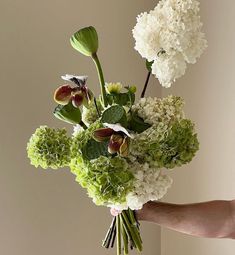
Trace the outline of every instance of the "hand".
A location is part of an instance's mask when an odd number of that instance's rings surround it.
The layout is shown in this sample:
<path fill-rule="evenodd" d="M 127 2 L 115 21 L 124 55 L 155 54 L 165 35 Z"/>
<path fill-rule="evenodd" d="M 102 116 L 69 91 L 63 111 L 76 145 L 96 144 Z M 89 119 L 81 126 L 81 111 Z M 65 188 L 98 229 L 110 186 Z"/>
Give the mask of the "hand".
<path fill-rule="evenodd" d="M 141 210 L 136 210 L 135 213 L 136 217 L 138 221 L 144 220 L 147 213 L 149 209 L 150 206 L 151 208 L 151 204 L 156 203 L 154 202 L 149 202 L 145 204 Z M 116 208 L 111 208 L 110 211 L 111 215 L 115 217 L 119 215 L 122 211 L 120 210 L 114 209 Z"/>

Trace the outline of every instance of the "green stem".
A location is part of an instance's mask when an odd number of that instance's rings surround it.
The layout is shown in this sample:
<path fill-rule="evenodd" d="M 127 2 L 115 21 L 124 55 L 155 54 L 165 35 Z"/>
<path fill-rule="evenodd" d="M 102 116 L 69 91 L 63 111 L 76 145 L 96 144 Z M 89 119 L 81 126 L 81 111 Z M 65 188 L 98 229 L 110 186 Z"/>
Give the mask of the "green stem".
<path fill-rule="evenodd" d="M 95 96 L 94 98 L 94 102 L 97 113 L 97 114 L 99 118 L 101 116 L 97 103 Z"/>
<path fill-rule="evenodd" d="M 105 82 L 103 73 L 101 65 L 98 57 L 96 53 L 92 55 L 92 58 L 96 66 L 99 78 L 101 90 L 103 105 L 104 103 L 104 107 L 107 107 L 108 103 L 107 96 L 105 88 Z"/>
<path fill-rule="evenodd" d="M 86 131 L 87 127 L 83 121 L 80 121 L 79 125 L 83 127 L 84 131 L 85 129 Z"/>
<path fill-rule="evenodd" d="M 143 90 L 141 94 L 141 98 L 144 98 L 147 88 L 151 74 L 150 70 L 147 75 L 147 76 Z"/>
<path fill-rule="evenodd" d="M 128 255 L 128 236 L 124 227 L 124 223 L 122 217 L 120 217 L 121 221 L 121 228 L 123 240 L 124 248 L 124 255 Z"/>
<path fill-rule="evenodd" d="M 121 227 L 120 220 L 120 216 L 118 216 L 120 215 L 116 216 L 116 223 L 117 239 L 117 255 L 121 255 Z"/>
<path fill-rule="evenodd" d="M 137 219 L 136 221 L 133 211 L 130 209 L 128 209 L 128 214 L 129 212 L 131 222 L 133 225 L 137 223 Z"/>
<path fill-rule="evenodd" d="M 136 229 L 138 233 L 139 237 L 139 238 L 142 244 L 142 241 L 139 230 L 139 224 L 135 216 L 134 212 L 130 209 L 129 208 L 127 212 L 129 215 L 129 217 L 132 224 Z"/>
<path fill-rule="evenodd" d="M 126 225 L 126 226 L 130 232 L 132 239 L 135 244 L 137 249 L 141 252 L 142 250 L 142 243 L 140 238 L 138 229 L 130 223 L 129 219 L 126 212 L 124 210 L 121 215 L 123 216 L 124 222 Z"/>

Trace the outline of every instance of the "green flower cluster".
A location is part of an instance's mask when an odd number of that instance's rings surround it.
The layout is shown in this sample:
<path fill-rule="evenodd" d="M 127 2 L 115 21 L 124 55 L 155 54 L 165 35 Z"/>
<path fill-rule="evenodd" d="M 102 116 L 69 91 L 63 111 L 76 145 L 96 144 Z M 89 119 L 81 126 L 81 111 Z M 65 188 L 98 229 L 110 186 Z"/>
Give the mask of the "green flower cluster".
<path fill-rule="evenodd" d="M 133 187 L 133 183 L 134 177 L 130 170 L 129 170 L 127 161 L 119 156 L 113 157 L 99 156 L 98 158 L 91 160 L 87 160 L 83 154 L 82 150 L 86 144 L 92 137 L 93 131 L 100 127 L 101 124 L 95 123 L 88 128 L 88 129 L 81 132 L 73 139 L 72 152 L 72 159 L 70 165 L 72 173 L 76 175 L 76 180 L 82 187 L 87 189 L 89 195 L 93 200 L 95 204 L 100 205 L 119 204 L 125 202 L 127 193 L 131 191 Z"/>
<path fill-rule="evenodd" d="M 71 138 L 68 137 L 65 129 L 53 129 L 46 126 L 42 126 L 37 128 L 35 132 L 31 137 L 27 145 L 27 152 L 32 164 L 36 167 L 40 166 L 45 169 L 49 168 L 56 169 L 63 167 L 68 166 L 70 161 L 70 154 Z"/>
<path fill-rule="evenodd" d="M 164 168 L 173 169 L 174 167 L 178 167 L 190 162 L 195 155 L 199 148 L 199 143 L 196 134 L 194 130 L 194 124 L 190 120 L 186 119 L 176 121 L 171 125 L 167 125 L 162 122 L 157 125 L 154 125 L 142 133 L 136 136 L 134 140 L 132 140 L 131 147 L 131 151 L 132 155 L 136 156 L 140 161 L 147 162 L 159 168 L 166 167 Z"/>
<path fill-rule="evenodd" d="M 93 100 L 92 100 L 89 105 L 88 107 L 83 107 L 82 116 L 82 120 L 85 124 L 89 126 L 98 120 L 99 118 L 95 104 Z M 100 113 L 104 110 L 103 109 L 101 102 L 100 104 L 100 100 L 97 100 L 97 106 Z"/>

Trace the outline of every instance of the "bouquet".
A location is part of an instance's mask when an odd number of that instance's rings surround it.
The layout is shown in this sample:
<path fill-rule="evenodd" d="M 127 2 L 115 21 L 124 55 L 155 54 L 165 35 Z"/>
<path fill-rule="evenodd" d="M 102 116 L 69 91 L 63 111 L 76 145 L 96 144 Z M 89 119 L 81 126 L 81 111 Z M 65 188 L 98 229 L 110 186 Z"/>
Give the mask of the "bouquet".
<path fill-rule="evenodd" d="M 117 254 L 128 254 L 128 249 L 136 248 L 138 251 L 142 251 L 142 243 L 138 221 L 135 216 L 135 210 L 139 210 L 146 202 L 160 200 L 167 192 L 173 181 L 168 174 L 169 169 L 174 169 L 190 162 L 199 148 L 199 144 L 193 122 L 186 118 L 183 110 L 184 102 L 182 98 L 170 95 L 164 98 L 157 98 L 145 97 L 145 93 L 151 73 L 156 75 L 162 85 L 167 87 L 182 74 L 182 66 L 194 62 L 201 53 L 206 44 L 200 31 L 201 26 L 198 16 L 198 2 L 193 0 L 162 0 L 153 12 L 141 14 L 137 19 L 137 24 L 133 31 L 136 42 L 136 48 L 147 61 L 147 67 L 149 71 L 140 100 L 136 100 L 136 87 L 115 83 L 105 83 L 102 67 L 98 57 L 98 36 L 94 27 L 85 27 L 74 34 L 70 40 L 72 45 L 76 50 L 92 59 L 96 66 L 100 84 L 100 95 L 96 97 L 87 84 L 87 76 L 66 75 L 61 78 L 67 82 L 55 90 L 54 99 L 58 105 L 54 111 L 54 116 L 60 120 L 74 125 L 74 131 L 72 135 L 68 135 L 65 129 L 57 129 L 44 126 L 39 127 L 31 137 L 27 146 L 28 156 L 35 167 L 58 169 L 64 167 L 69 167 L 76 177 L 76 181 L 85 189 L 96 205 L 111 207 L 122 212 L 114 218 L 103 242 L 105 248 L 113 247 L 116 239 Z"/>

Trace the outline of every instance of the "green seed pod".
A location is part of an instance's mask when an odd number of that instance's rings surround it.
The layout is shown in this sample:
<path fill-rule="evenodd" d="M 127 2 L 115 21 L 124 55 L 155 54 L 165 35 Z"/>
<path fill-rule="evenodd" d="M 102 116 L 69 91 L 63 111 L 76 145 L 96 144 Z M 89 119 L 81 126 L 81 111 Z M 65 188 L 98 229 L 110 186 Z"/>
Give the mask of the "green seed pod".
<path fill-rule="evenodd" d="M 86 27 L 80 30 L 73 35 L 70 40 L 72 47 L 81 53 L 86 56 L 90 56 L 90 57 L 97 52 L 98 48 L 98 35 L 94 27 L 90 26 L 91 27 Z"/>

